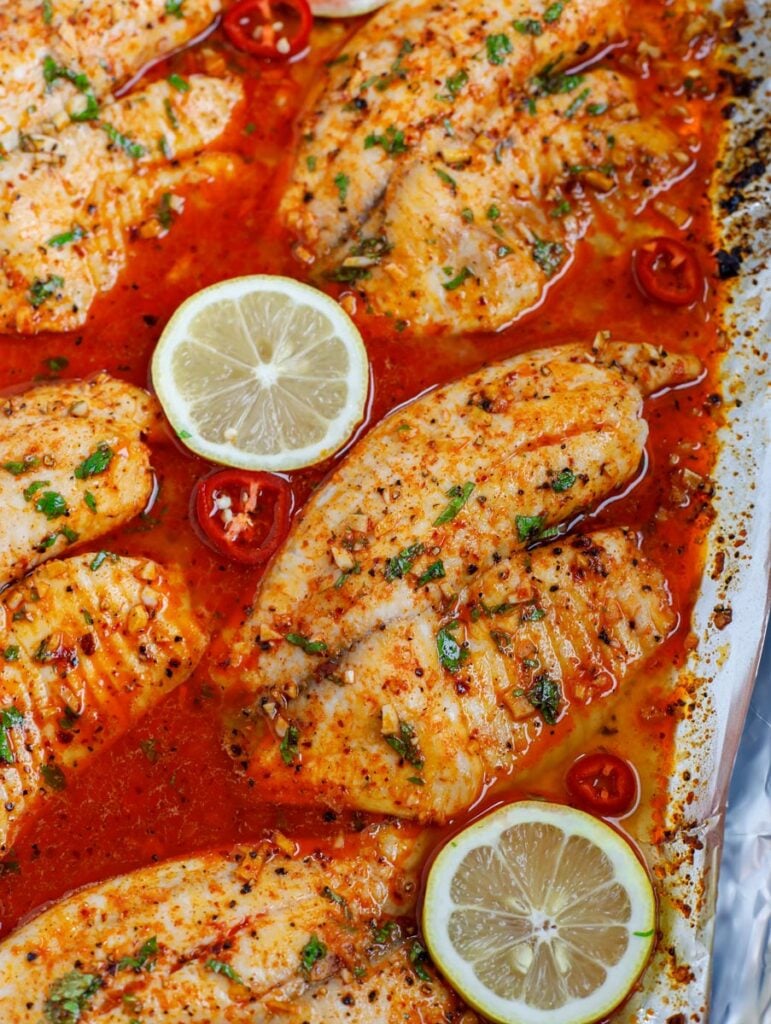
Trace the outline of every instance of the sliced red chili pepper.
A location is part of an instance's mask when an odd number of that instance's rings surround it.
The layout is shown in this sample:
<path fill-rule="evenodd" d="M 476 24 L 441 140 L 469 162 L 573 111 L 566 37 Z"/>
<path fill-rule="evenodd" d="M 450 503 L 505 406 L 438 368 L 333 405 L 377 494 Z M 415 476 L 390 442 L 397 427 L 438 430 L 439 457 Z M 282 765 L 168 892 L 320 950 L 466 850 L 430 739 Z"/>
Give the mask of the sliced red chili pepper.
<path fill-rule="evenodd" d="M 676 239 L 663 236 L 644 243 L 633 251 L 632 262 L 633 272 L 638 285 L 645 294 L 657 301 L 671 305 L 690 305 L 701 297 L 703 290 L 703 278 L 696 258 L 692 251 Z"/>
<path fill-rule="evenodd" d="M 256 565 L 266 562 L 276 550 L 288 532 L 291 503 L 291 488 L 281 477 L 262 472 L 252 473 L 237 469 L 223 469 L 199 481 L 194 492 L 194 501 L 197 520 L 206 538 L 219 553 L 232 560 L 249 565 Z"/>
<path fill-rule="evenodd" d="M 568 770 L 566 782 L 568 791 L 575 803 L 584 809 L 601 815 L 616 816 L 628 813 L 636 804 L 638 792 L 637 777 L 630 764 L 619 757 L 610 753 L 598 752 L 580 757 Z"/>
<path fill-rule="evenodd" d="M 257 56 L 278 59 L 286 59 L 300 52 L 307 46 L 313 19 L 312 13 L 307 0 L 238 0 L 225 14 L 223 23 L 224 31 L 232 44 L 243 51 Z"/>

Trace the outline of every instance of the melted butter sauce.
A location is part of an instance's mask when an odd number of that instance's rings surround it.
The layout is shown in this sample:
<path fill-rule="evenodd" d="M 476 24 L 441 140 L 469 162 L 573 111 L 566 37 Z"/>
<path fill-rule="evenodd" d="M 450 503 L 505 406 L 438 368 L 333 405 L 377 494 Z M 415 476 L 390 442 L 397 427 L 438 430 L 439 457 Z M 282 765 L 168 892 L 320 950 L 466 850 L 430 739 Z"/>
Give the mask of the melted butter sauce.
<path fill-rule="evenodd" d="M 618 47 L 605 61 L 639 77 L 643 112 L 660 112 L 686 102 L 689 119 L 667 117 L 694 151 L 694 169 L 668 192 L 665 201 L 692 215 L 682 232 L 651 206 L 641 215 L 630 209 L 623 224 L 599 215 L 595 244 L 580 243 L 570 269 L 553 283 L 540 307 L 496 335 L 419 340 L 395 329 L 394 321 L 356 313 L 370 353 L 373 384 L 365 430 L 396 405 L 487 362 L 531 348 L 575 340 L 590 342 L 598 330 L 611 329 L 615 338 L 656 343 L 700 355 L 707 370 L 699 383 L 649 399 L 644 410 L 650 426 L 647 461 L 636 484 L 575 525 L 578 530 L 631 524 L 642 536 L 646 553 L 666 571 L 680 624 L 635 681 L 578 716 L 568 714 L 507 776 L 492 780 L 471 815 L 505 797 L 537 795 L 565 801 L 564 771 L 579 753 L 603 748 L 633 759 L 641 780 L 641 806 L 625 823 L 633 834 L 661 834 L 666 783 L 673 769 L 673 735 L 679 712 L 677 699 L 663 681 L 668 668 L 682 664 L 688 649 L 690 610 L 702 567 L 701 547 L 709 517 L 709 501 L 681 486 L 683 468 L 708 478 L 714 459 L 713 438 L 719 412 L 716 367 L 719 355 L 707 190 L 719 135 L 720 115 L 707 43 L 693 42 L 684 67 L 674 49 L 667 5 L 648 0 L 633 4 L 632 42 L 642 35 L 664 53 L 654 64 L 630 67 L 632 47 Z M 222 745 L 219 695 L 202 669 L 109 750 L 96 758 L 28 823 L 0 872 L 0 929 L 5 933 L 37 908 L 79 886 L 182 852 L 257 838 L 266 829 L 279 829 L 305 846 L 334 845 L 343 833 L 360 830 L 366 817 L 270 804 L 237 773 Z M 170 313 L 193 291 L 225 277 L 262 272 L 304 276 L 274 212 L 290 167 L 298 113 L 325 60 L 340 50 L 356 22 L 317 25 L 310 54 L 292 66 L 260 64 L 227 48 L 218 33 L 149 70 L 148 77 L 230 67 L 243 75 L 248 99 L 217 146 L 243 155 L 244 169 L 233 182 L 207 184 L 185 194 L 185 209 L 164 238 L 133 241 L 128 266 L 115 288 L 94 305 L 85 328 L 73 334 L 1 339 L 0 389 L 17 390 L 49 371 L 51 356 L 69 360 L 61 376 L 82 377 L 102 369 L 145 386 L 152 349 Z M 251 601 L 257 580 L 254 571 L 222 562 L 203 542 L 188 517 L 192 484 L 211 467 L 185 451 L 171 436 L 152 453 L 158 487 L 146 514 L 99 543 L 101 548 L 183 564 L 196 602 L 209 610 L 213 629 Z M 630 249 L 640 238 L 676 234 L 694 249 L 710 286 L 705 301 L 688 310 L 657 305 L 640 295 L 630 272 Z M 298 509 L 333 462 L 289 475 Z M 686 92 L 682 81 L 697 67 L 704 87 Z"/>

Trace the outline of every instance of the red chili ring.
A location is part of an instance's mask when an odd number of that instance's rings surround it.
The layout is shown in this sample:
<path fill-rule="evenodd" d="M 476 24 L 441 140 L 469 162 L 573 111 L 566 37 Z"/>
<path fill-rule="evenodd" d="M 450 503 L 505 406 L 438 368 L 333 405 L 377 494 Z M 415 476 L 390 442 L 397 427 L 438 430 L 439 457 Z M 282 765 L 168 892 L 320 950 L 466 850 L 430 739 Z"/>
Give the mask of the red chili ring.
<path fill-rule="evenodd" d="M 199 526 L 209 543 L 223 556 L 246 565 L 258 565 L 267 561 L 275 552 L 288 532 L 291 507 L 291 490 L 284 478 L 263 472 L 249 472 L 237 469 L 223 469 L 199 481 L 194 492 L 194 505 Z"/>
<path fill-rule="evenodd" d="M 685 306 L 697 301 L 703 293 L 703 277 L 696 258 L 692 251 L 678 240 L 664 235 L 644 243 L 634 250 L 632 258 L 632 267 L 635 280 L 643 293 L 657 301 L 670 305 Z"/>
<path fill-rule="evenodd" d="M 567 774 L 566 783 L 569 794 L 577 806 L 596 814 L 615 817 L 631 812 L 637 801 L 638 785 L 636 774 L 628 762 L 611 753 L 597 752 L 581 757 L 573 763 Z"/>
<path fill-rule="evenodd" d="M 224 15 L 223 28 L 230 42 L 239 49 L 256 56 L 277 59 L 286 59 L 302 51 L 307 45 L 313 21 L 313 16 L 307 0 L 238 0 Z M 285 28 L 290 20 L 293 24 L 291 30 Z"/>

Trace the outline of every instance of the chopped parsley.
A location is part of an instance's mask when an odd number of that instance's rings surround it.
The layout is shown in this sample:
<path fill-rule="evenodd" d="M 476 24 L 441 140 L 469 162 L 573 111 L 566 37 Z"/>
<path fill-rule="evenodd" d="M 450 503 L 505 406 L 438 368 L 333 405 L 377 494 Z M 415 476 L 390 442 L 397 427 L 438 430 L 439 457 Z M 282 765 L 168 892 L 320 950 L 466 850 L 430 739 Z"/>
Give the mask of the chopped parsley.
<path fill-rule="evenodd" d="M 486 216 L 488 220 L 494 221 L 498 220 L 501 215 L 499 207 L 495 204 L 491 204 L 488 208 L 486 212 Z"/>
<path fill-rule="evenodd" d="M 543 16 L 545 22 L 552 23 L 558 20 L 564 9 L 564 2 L 559 2 L 552 3 L 545 11 Z"/>
<path fill-rule="evenodd" d="M 378 926 L 373 923 L 371 926 L 373 939 L 374 942 L 380 945 L 384 945 L 392 940 L 400 938 L 400 929 L 398 923 L 394 921 L 387 921 L 382 925 Z"/>
<path fill-rule="evenodd" d="M 419 578 L 417 582 L 418 587 L 424 586 L 434 580 L 444 578 L 446 574 L 442 560 L 437 560 L 429 565 L 422 575 Z"/>
<path fill-rule="evenodd" d="M 190 91 L 191 87 L 189 82 L 179 74 L 173 73 L 167 77 L 167 81 L 172 88 L 181 93 L 186 93 Z"/>
<path fill-rule="evenodd" d="M 42 14 L 43 20 L 46 25 L 50 25 L 53 19 L 54 11 L 52 0 L 43 0 L 42 5 Z"/>
<path fill-rule="evenodd" d="M 156 217 L 162 229 L 166 231 L 170 229 L 173 219 L 173 214 L 171 202 L 172 196 L 172 192 L 165 192 L 163 193 L 156 209 Z"/>
<path fill-rule="evenodd" d="M 97 119 L 99 112 L 99 105 L 88 77 L 84 73 L 79 73 L 59 64 L 50 56 L 45 56 L 43 63 L 43 75 L 46 83 L 49 87 L 59 80 L 69 81 L 83 95 L 86 101 L 84 108 L 77 112 L 70 112 L 69 117 L 73 122 L 83 122 Z"/>
<path fill-rule="evenodd" d="M 66 502 L 64 498 L 59 492 L 51 491 L 44 491 L 35 501 L 34 508 L 49 520 L 59 518 L 67 514 L 68 510 Z"/>
<path fill-rule="evenodd" d="M 576 481 L 576 475 L 570 468 L 566 468 L 556 475 L 551 483 L 552 490 L 558 493 L 562 493 L 572 488 Z"/>
<path fill-rule="evenodd" d="M 57 291 L 64 287 L 64 280 L 60 275 L 51 274 L 45 279 L 36 278 L 30 287 L 27 297 L 30 304 L 33 308 L 37 309 L 45 302 L 56 295 Z"/>
<path fill-rule="evenodd" d="M 549 215 L 553 218 L 560 218 L 570 213 L 572 209 L 570 202 L 568 200 L 564 199 L 557 204 Z"/>
<path fill-rule="evenodd" d="M 50 985 L 43 1007 L 44 1018 L 50 1024 L 77 1024 L 90 1001 L 102 984 L 98 976 L 76 970 L 72 970 Z"/>
<path fill-rule="evenodd" d="M 591 116 L 600 116 L 608 110 L 608 104 L 603 102 L 600 103 L 596 103 L 588 104 L 586 109 L 588 114 Z"/>
<path fill-rule="evenodd" d="M 536 238 L 532 246 L 532 256 L 534 260 L 545 274 L 547 278 L 551 278 L 559 268 L 563 260 L 564 254 L 564 246 L 560 243 Z"/>
<path fill-rule="evenodd" d="M 26 456 L 23 460 L 17 461 L 10 461 L 2 464 L 3 469 L 14 476 L 19 476 L 36 468 L 39 463 L 39 459 L 35 456 Z"/>
<path fill-rule="evenodd" d="M 20 648 L 16 645 L 9 645 L 3 650 L 2 654 L 3 660 L 10 662 L 19 660 L 20 654 Z"/>
<path fill-rule="evenodd" d="M 455 193 L 457 189 L 457 183 L 454 178 L 442 169 L 434 167 L 434 171 L 442 182 L 450 187 L 451 191 Z"/>
<path fill-rule="evenodd" d="M 466 71 L 462 69 L 445 79 L 446 93 L 437 94 L 435 98 L 449 102 L 452 102 L 462 90 L 468 82 L 468 75 Z"/>
<path fill-rule="evenodd" d="M 420 980 L 430 982 L 432 978 L 423 965 L 428 961 L 428 954 L 426 950 L 416 938 L 410 948 L 408 956 L 411 965 L 416 975 Z"/>
<path fill-rule="evenodd" d="M 557 59 L 549 63 L 537 74 L 530 80 L 535 95 L 552 95 L 568 93 L 573 91 L 584 82 L 583 74 L 573 74 L 555 73 L 555 69 L 562 57 L 558 57 Z"/>
<path fill-rule="evenodd" d="M 118 561 L 118 556 L 105 550 L 100 550 L 93 559 L 90 564 L 89 567 L 91 571 L 97 571 L 108 558 L 113 561 Z"/>
<path fill-rule="evenodd" d="M 15 758 L 8 739 L 8 731 L 19 726 L 23 723 L 24 715 L 13 705 L 3 709 L 0 713 L 0 762 L 7 764 L 14 764 Z M 18 660 L 19 652 L 19 647 L 8 647 L 4 652 L 4 657 L 6 661 Z M 9 658 L 9 654 L 14 655 Z"/>
<path fill-rule="evenodd" d="M 392 247 L 385 236 L 365 237 L 349 251 L 348 255 L 341 266 L 328 275 L 329 279 L 344 283 L 350 283 L 370 276 L 370 267 L 379 264 L 381 259 L 391 251 Z M 357 257 L 350 265 L 346 265 L 350 257 Z"/>
<path fill-rule="evenodd" d="M 500 65 L 504 63 L 506 55 L 512 53 L 512 45 L 511 41 L 507 35 L 501 33 L 488 36 L 486 40 L 486 47 L 489 64 Z"/>
<path fill-rule="evenodd" d="M 518 33 L 525 35 L 540 36 L 543 31 L 543 27 L 539 21 L 535 19 L 518 19 L 513 22 L 513 26 Z"/>
<path fill-rule="evenodd" d="M 143 970 L 151 971 L 154 967 L 154 958 L 158 951 L 157 937 L 153 936 L 144 943 L 140 948 L 136 956 L 132 957 L 125 957 L 118 961 L 117 966 L 118 971 L 130 969 L 139 974 Z"/>
<path fill-rule="evenodd" d="M 300 965 L 303 973 L 309 974 L 315 964 L 327 955 L 327 947 L 314 932 L 300 953 L 301 962 Z"/>
<path fill-rule="evenodd" d="M 164 9 L 166 13 L 179 18 L 184 17 L 183 6 L 185 0 L 165 0 Z"/>
<path fill-rule="evenodd" d="M 387 559 L 384 574 L 387 581 L 391 581 L 402 578 L 412 567 L 414 560 L 422 554 L 425 546 L 421 543 L 415 543 L 404 549 L 397 555 L 391 558 Z"/>
<path fill-rule="evenodd" d="M 306 158 L 306 165 L 307 169 L 311 172 L 315 171 L 317 166 L 317 160 L 316 156 L 312 155 L 308 155 Z"/>
<path fill-rule="evenodd" d="M 490 636 L 499 651 L 507 657 L 512 657 L 514 653 L 513 639 L 511 634 L 503 630 L 493 628 L 490 632 Z"/>
<path fill-rule="evenodd" d="M 61 791 L 66 788 L 66 780 L 62 769 L 54 763 L 44 765 L 41 769 L 41 775 L 48 786 L 55 791 Z"/>
<path fill-rule="evenodd" d="M 561 698 L 560 685 L 545 674 L 540 674 L 534 681 L 533 685 L 527 693 L 527 698 L 533 707 L 537 709 L 543 720 L 550 725 L 556 724 Z"/>
<path fill-rule="evenodd" d="M 34 495 L 40 490 L 50 485 L 50 480 L 38 480 L 32 482 L 23 492 L 23 496 L 26 501 L 30 501 Z"/>
<path fill-rule="evenodd" d="M 565 117 L 569 119 L 575 115 L 586 100 L 590 94 L 591 90 L 587 87 L 582 90 L 572 101 L 565 111 Z"/>
<path fill-rule="evenodd" d="M 546 612 L 534 604 L 530 604 L 521 611 L 520 622 L 534 622 L 542 620 L 546 616 Z"/>
<path fill-rule="evenodd" d="M 299 754 L 298 743 L 299 745 L 299 730 L 295 725 L 289 724 L 279 746 L 279 751 L 283 762 L 287 765 L 292 765 Z"/>
<path fill-rule="evenodd" d="M 474 483 L 469 481 L 461 485 L 454 485 L 445 493 L 450 500 L 445 508 L 434 521 L 433 526 L 439 526 L 451 521 L 455 518 L 467 502 L 475 487 Z"/>
<path fill-rule="evenodd" d="M 74 475 L 77 479 L 82 480 L 104 473 L 109 466 L 114 456 L 114 452 L 107 444 L 103 442 L 76 467 L 74 471 Z"/>
<path fill-rule="evenodd" d="M 231 965 L 225 962 L 211 958 L 206 963 L 206 968 L 216 974 L 221 974 L 237 984 L 246 985 L 241 977 L 234 969 Z"/>
<path fill-rule="evenodd" d="M 346 899 L 327 885 L 324 885 L 321 895 L 326 899 L 339 906 L 347 917 L 349 913 L 348 905 Z"/>
<path fill-rule="evenodd" d="M 543 529 L 544 521 L 544 516 L 529 516 L 517 515 L 515 518 L 515 523 L 519 540 L 525 542 L 540 537 Z"/>
<path fill-rule="evenodd" d="M 416 732 L 415 727 L 399 719 L 399 733 L 391 733 L 384 735 L 385 741 L 402 759 L 416 768 L 421 769 L 425 763 L 416 738 Z"/>
<path fill-rule="evenodd" d="M 143 156 L 147 152 L 145 147 L 119 131 L 112 125 L 107 122 L 102 122 L 101 127 L 105 132 L 110 140 L 111 144 L 119 148 L 129 156 L 134 159 L 138 159 Z"/>
<path fill-rule="evenodd" d="M 170 125 L 175 130 L 179 128 L 179 121 L 177 117 L 172 103 L 169 97 L 165 97 L 163 103 L 165 112 Z"/>
<path fill-rule="evenodd" d="M 474 220 L 474 216 L 473 211 L 469 208 L 464 208 L 461 212 L 461 216 L 463 220 L 467 223 L 472 223 Z"/>
<path fill-rule="evenodd" d="M 312 641 L 300 634 L 294 633 L 287 633 L 284 638 L 288 642 L 301 648 L 305 653 L 312 654 L 319 654 L 324 653 L 328 650 L 326 642 L 321 641 Z"/>
<path fill-rule="evenodd" d="M 349 176 L 343 173 L 338 173 L 333 180 L 339 194 L 339 198 L 341 205 L 345 203 L 347 197 L 348 189 L 350 182 Z"/>
<path fill-rule="evenodd" d="M 70 231 L 64 232 L 51 237 L 48 241 L 46 245 L 56 248 L 61 248 L 67 245 L 80 240 L 85 237 L 86 233 L 84 229 L 78 225 L 74 225 Z"/>
<path fill-rule="evenodd" d="M 442 287 L 447 291 L 453 291 L 460 287 L 468 278 L 474 276 L 472 271 L 464 265 L 456 275 L 446 282 L 442 282 Z M 452 270 L 445 267 L 445 273 L 452 275 Z"/>
<path fill-rule="evenodd" d="M 334 586 L 335 589 L 341 589 L 346 583 L 350 576 L 356 575 L 360 575 L 361 571 L 361 567 L 359 563 L 354 563 L 354 566 L 350 569 L 342 571 L 335 581 Z"/>
<path fill-rule="evenodd" d="M 469 654 L 467 646 L 458 642 L 453 633 L 459 627 L 459 621 L 450 622 L 446 627 L 439 630 L 436 640 L 440 663 L 448 672 L 455 673 L 459 671 L 464 661 L 468 658 Z"/>
<path fill-rule="evenodd" d="M 394 155 L 408 151 L 409 147 L 405 141 L 405 136 L 403 130 L 397 129 L 395 125 L 391 125 L 386 130 L 384 134 L 378 135 L 373 133 L 367 136 L 364 141 L 364 149 L 369 149 L 379 145 L 390 155 Z"/>

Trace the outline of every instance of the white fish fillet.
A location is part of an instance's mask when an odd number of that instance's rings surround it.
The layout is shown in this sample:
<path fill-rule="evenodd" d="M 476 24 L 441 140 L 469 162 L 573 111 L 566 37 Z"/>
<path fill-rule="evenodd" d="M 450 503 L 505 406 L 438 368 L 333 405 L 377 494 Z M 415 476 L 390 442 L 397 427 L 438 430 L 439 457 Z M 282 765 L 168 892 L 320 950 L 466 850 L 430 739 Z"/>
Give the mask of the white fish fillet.
<path fill-rule="evenodd" d="M 66 785 L 67 777 L 124 732 L 165 695 L 188 677 L 203 653 L 206 640 L 180 572 L 152 562 L 93 552 L 47 563 L 4 592 L 0 601 L 0 712 L 2 716 L 0 766 L 0 850 L 8 850 L 22 821 L 47 795 Z"/>
<path fill-rule="evenodd" d="M 91 541 L 132 518 L 143 509 L 152 491 L 153 481 L 149 450 L 143 442 L 162 416 L 155 400 L 143 390 L 103 374 L 89 380 L 40 385 L 29 390 L 0 400 L 0 505 L 5 514 L 0 519 L 0 585 L 19 576 L 41 562 L 62 553 L 73 544 Z"/>

